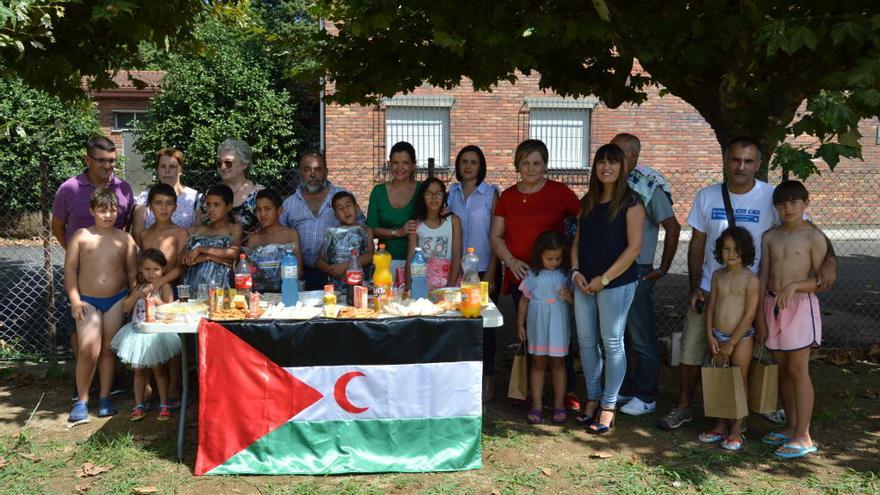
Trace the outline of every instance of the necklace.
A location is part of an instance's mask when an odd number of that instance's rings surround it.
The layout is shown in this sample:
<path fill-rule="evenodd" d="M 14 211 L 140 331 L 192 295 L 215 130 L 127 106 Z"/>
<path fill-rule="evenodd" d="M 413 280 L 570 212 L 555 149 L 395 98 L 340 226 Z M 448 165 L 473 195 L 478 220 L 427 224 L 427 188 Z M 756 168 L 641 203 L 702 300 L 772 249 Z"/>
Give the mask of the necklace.
<path fill-rule="evenodd" d="M 245 179 L 238 187 L 233 190 L 233 196 L 237 195 L 240 190 L 249 182 L 248 179 Z"/>
<path fill-rule="evenodd" d="M 530 188 L 532 190 L 528 191 L 523 191 L 520 186 L 519 188 L 520 193 L 523 194 L 522 203 L 527 203 L 528 197 L 527 195 L 532 194 L 541 190 L 546 182 L 546 178 L 539 183 L 539 184 L 535 186 Z"/>

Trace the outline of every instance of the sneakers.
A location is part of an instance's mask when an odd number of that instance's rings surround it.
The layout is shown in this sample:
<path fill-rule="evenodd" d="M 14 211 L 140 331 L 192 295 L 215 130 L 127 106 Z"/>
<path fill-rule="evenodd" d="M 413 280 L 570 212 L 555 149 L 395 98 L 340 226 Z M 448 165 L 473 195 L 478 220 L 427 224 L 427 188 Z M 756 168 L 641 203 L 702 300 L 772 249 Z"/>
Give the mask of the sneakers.
<path fill-rule="evenodd" d="M 73 406 L 69 415 L 68 422 L 76 422 L 83 421 L 88 419 L 88 401 L 77 401 Z"/>
<path fill-rule="evenodd" d="M 567 393 L 564 398 L 564 407 L 569 411 L 575 413 L 579 412 L 581 409 L 581 404 L 579 399 L 577 395 L 573 393 Z"/>
<path fill-rule="evenodd" d="M 99 402 L 98 417 L 104 417 L 112 416 L 117 414 L 117 410 L 111 398 L 109 396 L 107 397 L 99 398 Z"/>
<path fill-rule="evenodd" d="M 679 428 L 684 424 L 693 420 L 693 417 L 689 408 L 680 409 L 676 408 L 672 410 L 658 422 L 658 427 L 662 430 L 667 431 Z"/>
<path fill-rule="evenodd" d="M 621 405 L 629 403 L 634 397 L 634 396 L 619 394 L 617 395 L 616 403 L 617 405 Z"/>
<path fill-rule="evenodd" d="M 637 397 L 633 397 L 632 399 L 620 408 L 620 411 L 625 414 L 636 416 L 656 412 L 656 402 L 645 403 Z M 618 396 L 618 400 L 620 400 L 620 396 Z"/>

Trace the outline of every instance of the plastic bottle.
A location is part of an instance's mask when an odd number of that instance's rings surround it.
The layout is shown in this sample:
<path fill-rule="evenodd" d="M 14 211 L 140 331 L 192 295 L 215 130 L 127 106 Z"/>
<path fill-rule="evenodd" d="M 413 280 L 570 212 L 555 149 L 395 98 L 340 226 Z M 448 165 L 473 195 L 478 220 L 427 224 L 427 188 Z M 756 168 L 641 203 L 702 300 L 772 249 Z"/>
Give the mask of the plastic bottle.
<path fill-rule="evenodd" d="M 238 264 L 236 265 L 234 277 L 235 281 L 235 288 L 246 300 L 248 299 L 253 286 L 252 276 L 249 264 L 244 253 L 240 253 Z"/>
<path fill-rule="evenodd" d="M 296 257 L 292 249 L 287 249 L 281 261 L 281 274 L 282 282 L 281 286 L 282 298 L 282 302 L 284 306 L 295 306 L 298 301 L 298 292 L 299 288 L 298 281 L 298 266 Z"/>
<path fill-rule="evenodd" d="M 415 300 L 428 297 L 428 287 L 426 271 L 427 269 L 427 262 L 421 247 L 415 247 L 414 255 L 410 266 L 411 284 L 411 297 Z"/>
<path fill-rule="evenodd" d="M 364 278 L 364 272 L 358 260 L 359 253 L 357 249 L 352 249 L 350 258 L 349 265 L 345 273 L 346 295 L 346 303 L 350 306 L 356 306 L 355 301 L 355 287 L 362 285 Z"/>
<path fill-rule="evenodd" d="M 145 299 L 145 322 L 151 323 L 156 322 L 156 303 L 153 294 L 149 294 Z"/>
<path fill-rule="evenodd" d="M 462 267 L 464 275 L 461 284 L 461 304 L 460 309 L 462 316 L 470 318 L 478 318 L 482 309 L 481 299 L 481 286 L 478 272 L 479 268 L 479 259 L 473 247 L 467 247 L 467 253 L 462 260 Z"/>
<path fill-rule="evenodd" d="M 392 255 L 385 250 L 385 244 L 379 244 L 379 250 L 374 254 L 373 261 L 375 269 L 373 277 L 374 295 L 375 293 L 377 307 L 381 307 L 385 299 L 391 297 L 391 288 L 393 284 L 393 278 L 391 270 L 391 265 Z"/>
<path fill-rule="evenodd" d="M 331 283 L 324 286 L 323 304 L 325 316 L 331 318 L 335 318 L 338 312 L 337 305 L 337 299 L 334 291 L 334 287 Z"/>

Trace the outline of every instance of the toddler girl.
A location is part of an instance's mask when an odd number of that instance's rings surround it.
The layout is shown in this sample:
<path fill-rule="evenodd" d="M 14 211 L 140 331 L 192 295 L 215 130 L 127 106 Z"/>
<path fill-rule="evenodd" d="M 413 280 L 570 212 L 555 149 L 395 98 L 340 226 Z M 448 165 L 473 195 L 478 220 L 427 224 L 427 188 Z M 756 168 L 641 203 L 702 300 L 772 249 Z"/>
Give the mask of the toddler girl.
<path fill-rule="evenodd" d="M 548 231 L 541 234 L 535 242 L 529 271 L 519 287 L 523 294 L 518 307 L 518 334 L 520 341 L 528 341 L 530 394 L 532 399 L 532 407 L 527 418 L 529 425 L 542 423 L 542 396 L 545 370 L 549 361 L 554 392 L 554 406 L 552 419 L 553 423 L 563 423 L 566 419 L 566 410 L 564 406 L 566 379 L 564 360 L 569 351 L 570 333 L 568 302 L 560 300 L 561 288 L 568 287 L 566 242 L 561 233 Z"/>
<path fill-rule="evenodd" d="M 141 254 L 139 279 L 140 287 L 129 294 L 123 302 L 123 311 L 132 313 L 131 321 L 122 327 L 112 340 L 111 345 L 122 362 L 131 365 L 134 369 L 134 387 L 135 405 L 130 416 L 131 422 L 143 419 L 145 415 L 144 394 L 149 371 L 152 367 L 160 400 L 158 421 L 166 421 L 171 418 L 171 412 L 168 402 L 168 375 L 166 363 L 180 352 L 181 346 L 179 338 L 176 334 L 166 333 L 149 334 L 136 332 L 135 325 L 146 318 L 146 297 L 150 294 L 148 285 L 153 286 L 162 276 L 167 264 L 165 256 L 158 249 L 146 249 Z M 172 288 L 167 284 L 161 284 L 152 292 L 157 306 L 173 301 Z"/>
<path fill-rule="evenodd" d="M 446 186 L 435 176 L 423 182 L 421 188 L 421 196 L 417 201 L 413 218 L 419 223 L 417 233 L 409 234 L 408 257 L 406 272 L 407 287 L 410 287 L 410 265 L 417 246 L 421 248 L 427 261 L 428 290 L 430 290 L 456 284 L 460 274 L 462 253 L 462 236 L 460 220 L 455 214 L 442 215 L 446 205 Z"/>

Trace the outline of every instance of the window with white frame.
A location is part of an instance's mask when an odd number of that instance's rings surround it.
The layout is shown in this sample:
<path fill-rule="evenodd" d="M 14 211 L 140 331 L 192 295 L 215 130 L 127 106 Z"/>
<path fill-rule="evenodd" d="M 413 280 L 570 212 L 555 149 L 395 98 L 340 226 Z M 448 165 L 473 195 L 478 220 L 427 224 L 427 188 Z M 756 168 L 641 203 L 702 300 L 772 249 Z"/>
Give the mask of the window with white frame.
<path fill-rule="evenodd" d="M 119 132 L 131 129 L 133 121 L 142 120 L 146 117 L 146 111 L 113 111 L 113 132 Z"/>
<path fill-rule="evenodd" d="M 436 168 L 449 167 L 449 142 L 450 110 L 455 98 L 444 96 L 413 96 L 397 96 L 383 101 L 386 108 L 385 115 L 385 128 L 386 158 L 395 142 L 406 141 L 413 145 L 416 151 L 418 168 L 427 168 L 429 158 L 433 158 Z"/>
<path fill-rule="evenodd" d="M 529 138 L 542 140 L 547 145 L 549 153 L 548 169 L 556 170 L 588 170 L 590 165 L 590 113 L 599 101 L 594 98 L 571 99 L 567 98 L 530 98 L 526 100 L 529 111 Z"/>

